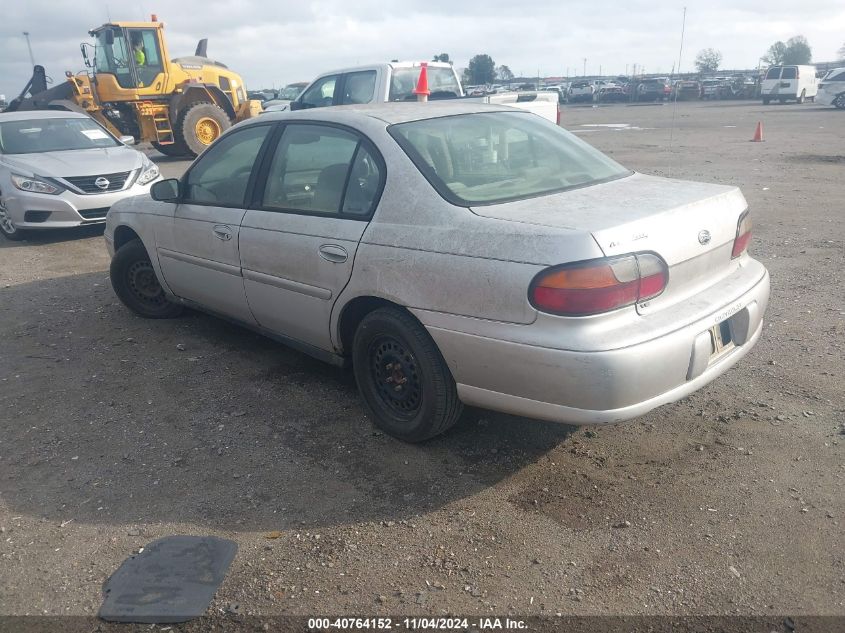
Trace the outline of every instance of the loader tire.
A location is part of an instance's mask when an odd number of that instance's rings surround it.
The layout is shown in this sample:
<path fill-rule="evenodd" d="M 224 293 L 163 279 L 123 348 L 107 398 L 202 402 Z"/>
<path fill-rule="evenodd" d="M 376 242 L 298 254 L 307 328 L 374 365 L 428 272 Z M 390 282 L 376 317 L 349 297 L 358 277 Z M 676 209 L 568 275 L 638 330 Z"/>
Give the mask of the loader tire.
<path fill-rule="evenodd" d="M 181 140 L 173 143 L 164 145 L 156 142 L 151 143 L 154 148 L 163 155 L 170 157 L 191 157 L 191 153 Z"/>
<path fill-rule="evenodd" d="M 200 102 L 189 107 L 180 117 L 176 132 L 177 138 L 181 138 L 190 153 L 195 156 L 200 154 L 231 126 L 231 122 L 226 114 L 221 108 L 214 104 L 206 102 Z"/>

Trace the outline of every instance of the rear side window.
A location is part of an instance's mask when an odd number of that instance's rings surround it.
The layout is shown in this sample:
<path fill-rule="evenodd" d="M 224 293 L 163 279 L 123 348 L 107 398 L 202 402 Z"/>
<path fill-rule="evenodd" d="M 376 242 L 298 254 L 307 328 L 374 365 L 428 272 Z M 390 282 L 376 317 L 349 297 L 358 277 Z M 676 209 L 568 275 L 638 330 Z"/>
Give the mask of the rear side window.
<path fill-rule="evenodd" d="M 276 149 L 270 166 L 262 202 L 263 209 L 330 215 L 368 216 L 377 200 L 382 181 L 383 167 L 358 136 L 348 131 L 328 126 L 291 124 L 287 126 Z"/>
<path fill-rule="evenodd" d="M 797 68 L 793 67 L 784 67 L 781 75 L 781 79 L 793 79 L 797 78 Z"/>
<path fill-rule="evenodd" d="M 346 75 L 342 99 L 340 104 L 363 104 L 370 103 L 373 99 L 375 90 L 376 78 L 376 70 L 362 72 L 350 73 Z"/>
<path fill-rule="evenodd" d="M 765 79 L 779 79 L 780 77 L 781 67 L 771 67 L 767 72 Z"/>
<path fill-rule="evenodd" d="M 187 190 L 185 202 L 193 202 L 218 206 L 243 207 L 247 185 L 257 156 L 267 134 L 270 129 L 270 125 L 256 125 L 229 133 L 202 154 L 189 172 L 187 178 Z"/>

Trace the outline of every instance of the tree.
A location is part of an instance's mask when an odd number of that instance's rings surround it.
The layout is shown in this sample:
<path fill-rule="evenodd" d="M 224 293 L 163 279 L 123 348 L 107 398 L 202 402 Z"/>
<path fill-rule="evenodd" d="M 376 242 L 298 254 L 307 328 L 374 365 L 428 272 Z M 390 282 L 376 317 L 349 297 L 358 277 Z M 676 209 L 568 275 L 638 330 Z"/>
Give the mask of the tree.
<path fill-rule="evenodd" d="M 770 46 L 766 54 L 763 59 L 768 65 L 774 66 L 782 64 L 786 53 L 786 43 L 779 41 Z"/>
<path fill-rule="evenodd" d="M 449 54 L 445 53 L 435 54 L 432 60 L 432 61 L 437 62 L 444 62 L 451 63 L 451 60 Z"/>
<path fill-rule="evenodd" d="M 492 58 L 486 54 L 478 54 L 471 58 L 466 72 L 468 77 L 468 83 L 472 85 L 479 85 L 492 83 L 495 79 L 495 64 Z"/>
<path fill-rule="evenodd" d="M 718 51 L 712 48 L 707 48 L 700 51 L 696 57 L 695 62 L 696 67 L 700 73 L 711 73 L 717 71 L 722 61 L 722 54 Z"/>
<path fill-rule="evenodd" d="M 807 40 L 804 36 L 799 35 L 789 39 L 786 44 L 786 52 L 783 63 L 793 65 L 810 64 L 812 57 L 812 50 Z"/>
<path fill-rule="evenodd" d="M 789 39 L 786 43 L 779 41 L 772 45 L 763 59 L 770 65 L 778 65 L 787 64 L 794 65 L 810 63 L 812 55 L 811 49 L 805 36 L 796 36 Z"/>
<path fill-rule="evenodd" d="M 843 46 L 839 49 L 838 54 L 838 55 L 841 60 L 845 60 L 845 44 L 843 44 Z"/>
<path fill-rule="evenodd" d="M 496 74 L 497 78 L 503 81 L 508 81 L 513 80 L 514 76 L 512 72 L 507 65 L 500 65 L 496 70 Z"/>

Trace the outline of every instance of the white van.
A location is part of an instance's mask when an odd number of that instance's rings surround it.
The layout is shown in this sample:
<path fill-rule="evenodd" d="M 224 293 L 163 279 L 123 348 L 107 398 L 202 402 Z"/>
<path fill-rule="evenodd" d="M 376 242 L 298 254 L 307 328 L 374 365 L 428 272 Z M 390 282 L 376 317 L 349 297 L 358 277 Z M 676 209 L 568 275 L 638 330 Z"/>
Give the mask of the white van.
<path fill-rule="evenodd" d="M 778 100 L 782 103 L 788 100 L 792 100 L 802 104 L 807 98 L 814 102 L 818 89 L 818 81 L 816 77 L 816 67 L 809 65 L 785 65 L 783 66 L 774 66 L 769 68 L 762 82 L 761 89 L 762 102 L 765 106 L 773 100 Z"/>

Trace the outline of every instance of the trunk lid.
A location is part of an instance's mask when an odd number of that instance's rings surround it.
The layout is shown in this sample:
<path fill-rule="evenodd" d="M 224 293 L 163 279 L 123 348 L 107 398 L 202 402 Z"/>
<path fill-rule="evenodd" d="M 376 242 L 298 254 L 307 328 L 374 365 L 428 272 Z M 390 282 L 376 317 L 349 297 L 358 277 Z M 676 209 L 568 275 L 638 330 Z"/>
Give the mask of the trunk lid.
<path fill-rule="evenodd" d="M 733 271 L 738 264 L 730 257 L 739 217 L 748 205 L 737 187 L 668 179 L 638 174 L 615 181 L 555 194 L 500 204 L 471 208 L 477 215 L 511 221 L 589 232 L 606 256 L 646 251 L 655 252 L 664 259 L 669 269 L 669 281 L 663 294 L 636 307 L 643 314 L 685 299 L 716 283 Z"/>

